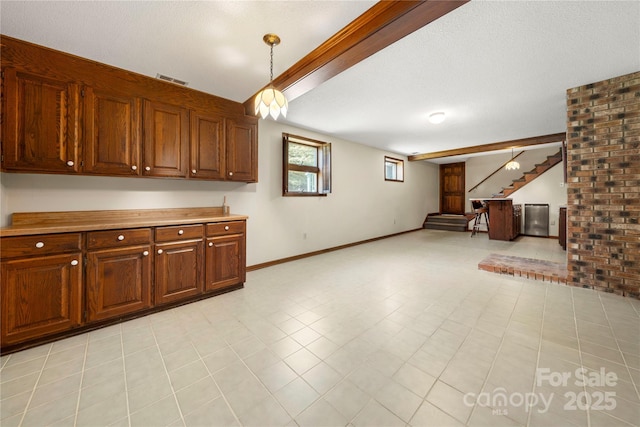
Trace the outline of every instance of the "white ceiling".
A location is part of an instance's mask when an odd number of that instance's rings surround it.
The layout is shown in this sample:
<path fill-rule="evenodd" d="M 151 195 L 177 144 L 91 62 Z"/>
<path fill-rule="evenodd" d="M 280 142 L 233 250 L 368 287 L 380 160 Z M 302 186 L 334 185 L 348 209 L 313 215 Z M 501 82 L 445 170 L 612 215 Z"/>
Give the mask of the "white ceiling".
<path fill-rule="evenodd" d="M 566 89 L 640 70 L 640 1 L 491 1 L 473 0 L 367 59 L 291 102 L 286 123 L 402 154 L 424 153 L 563 132 L 566 128 Z M 370 1 L 9 1 L 0 1 L 0 33 L 150 76 L 160 73 L 189 82 L 189 87 L 243 103 L 269 81 L 269 49 L 262 41 L 263 34 L 275 31 L 283 40 L 274 50 L 274 73 L 276 77 L 374 4 Z M 448 119 L 441 125 L 431 125 L 426 117 L 434 111 L 445 111 Z"/>

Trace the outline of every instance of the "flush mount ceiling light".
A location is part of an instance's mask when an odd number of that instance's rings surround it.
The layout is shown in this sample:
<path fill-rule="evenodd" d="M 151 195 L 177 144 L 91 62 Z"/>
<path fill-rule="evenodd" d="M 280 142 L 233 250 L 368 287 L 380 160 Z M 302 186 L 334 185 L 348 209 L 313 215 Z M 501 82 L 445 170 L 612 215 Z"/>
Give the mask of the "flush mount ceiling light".
<path fill-rule="evenodd" d="M 430 114 L 428 120 L 433 124 L 438 124 L 442 123 L 445 119 L 445 113 L 443 112 L 436 112 L 431 114 Z"/>
<path fill-rule="evenodd" d="M 263 120 L 269 115 L 275 120 L 281 115 L 286 118 L 288 107 L 288 103 L 284 95 L 272 85 L 273 77 L 273 47 L 280 43 L 280 39 L 277 35 L 269 33 L 263 36 L 263 41 L 270 46 L 270 83 L 268 87 L 256 95 L 255 102 L 255 115 L 259 113 Z"/>
<path fill-rule="evenodd" d="M 513 151 L 513 147 L 512 150 L 512 157 L 510 161 L 505 165 L 505 169 L 508 170 L 516 170 L 520 168 L 520 164 L 518 162 L 514 160 Z"/>

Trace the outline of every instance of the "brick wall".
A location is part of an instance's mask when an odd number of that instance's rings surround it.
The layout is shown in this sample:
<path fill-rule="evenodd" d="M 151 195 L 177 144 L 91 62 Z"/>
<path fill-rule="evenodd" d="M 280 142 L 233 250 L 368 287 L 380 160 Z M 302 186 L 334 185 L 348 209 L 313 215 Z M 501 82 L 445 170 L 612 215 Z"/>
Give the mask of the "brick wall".
<path fill-rule="evenodd" d="M 640 72 L 630 74 L 567 90 L 568 210 L 568 275 L 567 284 L 595 289 L 640 298 Z"/>

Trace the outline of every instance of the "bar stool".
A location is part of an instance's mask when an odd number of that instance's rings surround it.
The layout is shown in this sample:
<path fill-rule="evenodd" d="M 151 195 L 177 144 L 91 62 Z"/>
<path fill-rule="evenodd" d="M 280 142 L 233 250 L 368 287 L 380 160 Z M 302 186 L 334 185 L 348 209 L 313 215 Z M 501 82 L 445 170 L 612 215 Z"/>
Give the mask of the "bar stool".
<path fill-rule="evenodd" d="M 488 210 L 482 201 L 478 200 L 471 200 L 472 206 L 475 216 L 473 225 L 472 232 L 470 237 L 472 237 L 480 230 L 480 226 L 482 223 L 482 218 L 484 215 L 487 232 L 489 229 L 489 225 Z"/>

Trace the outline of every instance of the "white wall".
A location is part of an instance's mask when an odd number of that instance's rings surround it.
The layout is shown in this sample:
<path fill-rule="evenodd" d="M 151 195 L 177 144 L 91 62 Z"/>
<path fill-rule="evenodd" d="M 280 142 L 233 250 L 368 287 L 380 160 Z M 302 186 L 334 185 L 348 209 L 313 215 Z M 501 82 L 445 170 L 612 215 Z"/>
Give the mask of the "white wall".
<path fill-rule="evenodd" d="M 232 212 L 249 216 L 247 236 L 247 264 L 252 265 L 421 227 L 427 212 L 438 211 L 438 166 L 424 162 L 405 162 L 405 182 L 384 182 L 383 169 L 384 155 L 400 156 L 358 144 L 287 126 L 269 120 L 259 121 L 259 182 L 254 184 L 143 178 L 123 178 L 59 175 L 21 174 L 0 173 L 1 226 L 10 225 L 10 213 L 18 212 L 162 208 L 210 206 L 220 206 L 225 195 Z M 332 143 L 332 175 L 333 193 L 325 197 L 282 197 L 282 132 L 288 132 Z"/>

